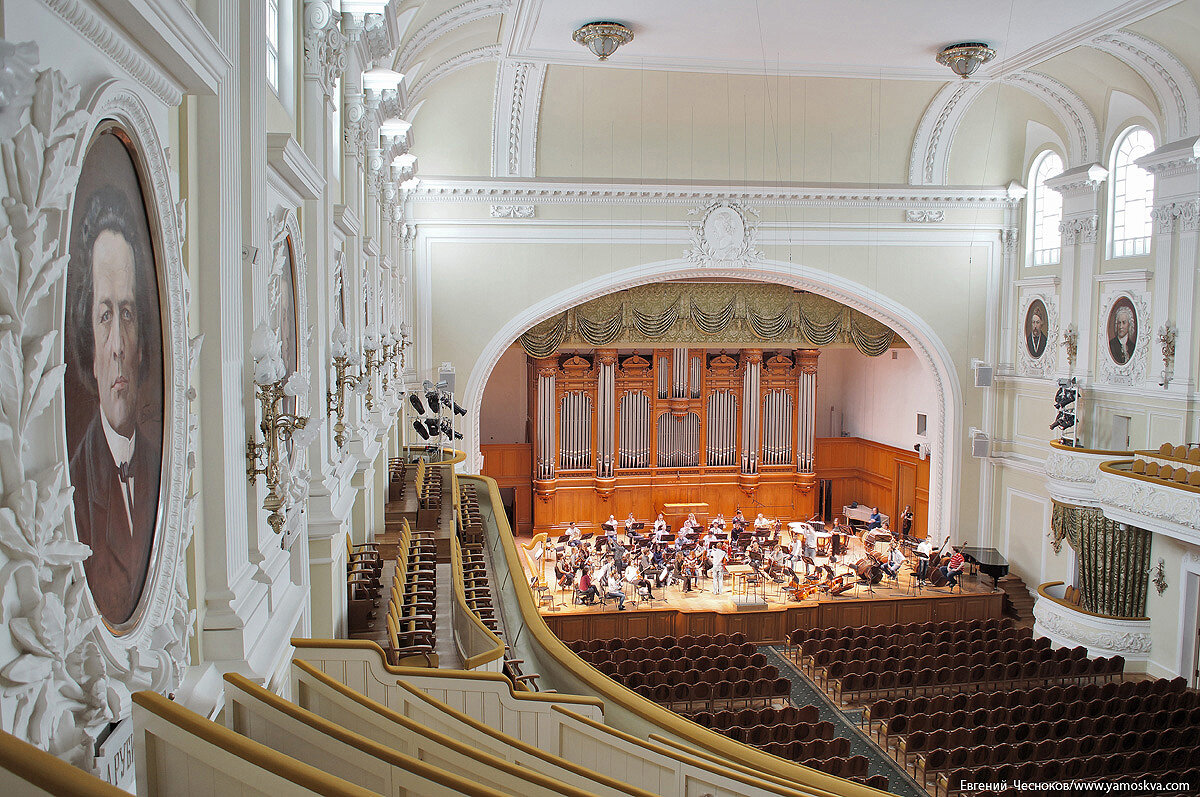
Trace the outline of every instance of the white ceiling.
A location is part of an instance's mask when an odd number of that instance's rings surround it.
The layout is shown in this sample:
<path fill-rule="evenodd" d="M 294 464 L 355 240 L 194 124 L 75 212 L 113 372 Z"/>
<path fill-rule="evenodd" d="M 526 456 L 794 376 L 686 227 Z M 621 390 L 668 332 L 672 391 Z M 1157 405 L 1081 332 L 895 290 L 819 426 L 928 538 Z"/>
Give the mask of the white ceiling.
<path fill-rule="evenodd" d="M 508 16 L 506 42 L 509 57 L 539 62 L 606 66 L 570 37 L 575 28 L 590 21 L 618 21 L 632 28 L 636 37 L 608 60 L 611 67 L 749 74 L 911 78 L 945 80 L 953 74 L 935 62 L 935 54 L 948 43 L 983 41 L 997 50 L 997 58 L 977 75 L 990 78 L 1031 66 L 1103 33 L 1132 23 L 1181 0 L 518 0 Z"/>

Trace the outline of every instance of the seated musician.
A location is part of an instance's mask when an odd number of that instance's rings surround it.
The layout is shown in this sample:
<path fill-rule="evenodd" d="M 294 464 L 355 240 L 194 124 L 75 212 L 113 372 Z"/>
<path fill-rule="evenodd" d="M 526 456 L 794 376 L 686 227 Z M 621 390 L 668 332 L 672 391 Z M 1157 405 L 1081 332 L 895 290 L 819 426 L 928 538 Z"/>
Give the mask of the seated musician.
<path fill-rule="evenodd" d="M 763 560 L 763 551 L 758 539 L 755 536 L 751 541 L 746 552 L 746 558 L 749 563 L 756 567 L 761 567 Z"/>
<path fill-rule="evenodd" d="M 624 522 L 625 529 L 627 534 L 633 531 L 633 528 L 636 523 L 632 510 Z"/>
<path fill-rule="evenodd" d="M 677 551 L 674 556 L 672 563 L 672 570 L 671 574 L 672 580 L 682 581 L 684 586 L 684 593 L 692 592 L 692 582 L 695 572 L 693 567 L 685 555 L 682 551 Z"/>
<path fill-rule="evenodd" d="M 652 584 L 646 576 L 646 571 L 631 563 L 624 571 L 624 580 L 632 585 L 636 591 L 642 595 L 645 600 L 653 600 L 652 588 Z"/>
<path fill-rule="evenodd" d="M 736 510 L 731 522 L 734 528 L 740 530 L 745 529 L 746 521 L 741 509 L 739 506 Z"/>
<path fill-rule="evenodd" d="M 576 583 L 577 597 L 578 601 L 586 605 L 592 605 L 598 597 L 598 589 L 591 579 L 588 566 L 585 564 L 580 566 Z"/>
<path fill-rule="evenodd" d="M 771 549 L 768 553 L 765 560 L 765 568 L 768 576 L 774 581 L 778 583 L 782 583 L 786 581 L 790 572 L 787 566 L 787 555 L 782 546 L 778 546 Z"/>
<path fill-rule="evenodd" d="M 895 578 L 898 574 L 900 567 L 905 561 L 905 557 L 896 542 L 892 542 L 889 548 L 888 560 L 882 566 L 889 576 Z"/>
<path fill-rule="evenodd" d="M 726 521 L 721 513 L 719 513 L 710 521 L 710 528 L 712 528 L 723 531 L 726 527 Z"/>
<path fill-rule="evenodd" d="M 707 578 L 711 567 L 711 563 L 707 556 L 707 553 L 703 546 L 696 546 L 693 551 L 691 559 L 695 575 Z"/>
<path fill-rule="evenodd" d="M 668 532 L 667 525 L 663 514 L 659 513 L 654 523 L 653 528 L 656 543 L 657 542 L 661 542 Z"/>
<path fill-rule="evenodd" d="M 765 535 L 771 526 L 771 521 L 767 520 L 762 513 L 759 513 L 756 518 L 753 524 L 756 535 Z"/>
<path fill-rule="evenodd" d="M 948 586 L 953 587 L 958 583 L 958 578 L 964 568 L 965 562 L 964 558 L 957 548 L 951 548 L 952 553 L 949 562 L 941 568 L 943 575 L 947 578 Z"/>
<path fill-rule="evenodd" d="M 877 507 L 872 507 L 870 516 L 869 517 L 868 529 L 872 530 L 880 528 L 882 524 L 882 517 Z"/>
<path fill-rule="evenodd" d="M 690 536 L 696 533 L 701 527 L 694 514 L 695 513 L 689 513 L 688 517 L 681 527 L 681 535 Z"/>
<path fill-rule="evenodd" d="M 931 538 L 925 537 L 918 546 L 916 550 L 918 561 L 917 576 L 918 580 L 923 581 L 927 579 L 930 559 L 933 553 L 933 542 Z"/>
<path fill-rule="evenodd" d="M 618 610 L 624 611 L 626 596 L 622 588 L 622 579 L 621 574 L 615 567 L 610 569 L 607 575 L 606 586 L 606 597 L 618 600 Z"/>

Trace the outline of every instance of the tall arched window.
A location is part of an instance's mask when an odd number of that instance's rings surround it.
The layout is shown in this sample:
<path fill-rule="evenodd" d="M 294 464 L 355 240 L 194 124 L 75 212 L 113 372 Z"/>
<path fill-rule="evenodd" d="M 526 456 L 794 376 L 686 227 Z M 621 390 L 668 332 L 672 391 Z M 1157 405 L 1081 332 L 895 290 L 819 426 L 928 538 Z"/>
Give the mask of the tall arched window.
<path fill-rule="evenodd" d="M 1110 257 L 1120 257 L 1147 254 L 1150 244 L 1153 201 L 1153 178 L 1150 173 L 1135 164 L 1136 160 L 1154 151 L 1155 143 L 1152 134 L 1143 127 L 1132 127 L 1123 133 L 1115 143 L 1110 174 Z"/>
<path fill-rule="evenodd" d="M 1031 196 L 1029 204 L 1030 213 L 1028 227 L 1031 242 L 1027 265 L 1052 265 L 1060 262 L 1061 242 L 1059 227 L 1062 217 L 1062 198 L 1060 193 L 1048 187 L 1045 181 L 1062 173 L 1063 165 L 1060 156 L 1052 151 L 1046 151 L 1035 160 L 1030 176 Z"/>

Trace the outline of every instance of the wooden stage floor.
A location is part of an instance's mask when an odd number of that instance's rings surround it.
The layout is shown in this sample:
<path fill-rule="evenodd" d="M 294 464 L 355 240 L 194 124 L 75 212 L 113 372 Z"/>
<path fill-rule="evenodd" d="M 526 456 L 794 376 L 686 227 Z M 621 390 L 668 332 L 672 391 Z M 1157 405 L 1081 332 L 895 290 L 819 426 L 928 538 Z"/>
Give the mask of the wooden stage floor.
<path fill-rule="evenodd" d="M 687 594 L 680 584 L 654 590 L 655 601 L 633 601 L 631 585 L 626 585 L 626 610 L 618 611 L 614 601 L 604 605 L 575 605 L 572 601 L 573 590 L 551 590 L 550 601 L 541 603 L 538 610 L 552 631 L 565 641 L 578 639 L 742 632 L 754 642 L 782 642 L 793 628 L 835 627 L 996 617 L 1002 616 L 1004 592 L 991 590 L 991 579 L 981 574 L 963 576 L 960 590 L 910 586 L 910 569 L 906 564 L 900 571 L 897 587 L 885 580 L 868 591 L 864 585 L 832 598 L 826 594 L 800 602 L 790 601 L 778 584 L 766 583 L 765 594 L 751 598 L 730 593 L 731 579 L 727 576 L 723 594 L 713 594 L 711 579 L 704 579 Z M 554 583 L 553 559 L 545 562 L 546 583 Z M 532 578 L 531 561 L 524 559 L 527 575 Z M 847 568 L 834 566 L 839 574 Z M 828 561 L 819 556 L 818 565 Z"/>

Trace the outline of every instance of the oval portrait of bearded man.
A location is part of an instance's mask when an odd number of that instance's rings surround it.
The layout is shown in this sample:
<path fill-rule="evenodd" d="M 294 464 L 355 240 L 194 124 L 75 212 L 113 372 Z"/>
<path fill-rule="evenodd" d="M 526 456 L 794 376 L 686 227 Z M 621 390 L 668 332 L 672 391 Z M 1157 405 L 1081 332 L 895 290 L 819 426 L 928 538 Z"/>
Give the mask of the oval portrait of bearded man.
<path fill-rule="evenodd" d="M 90 592 L 108 627 L 118 634 L 135 624 L 150 568 L 158 519 L 163 457 L 163 329 L 153 231 L 139 169 L 140 159 L 129 136 L 117 124 L 101 125 L 88 147 L 73 204 L 66 288 L 65 377 L 66 438 L 74 496 L 74 516 L 79 540 L 93 550 L 83 564 Z"/>

